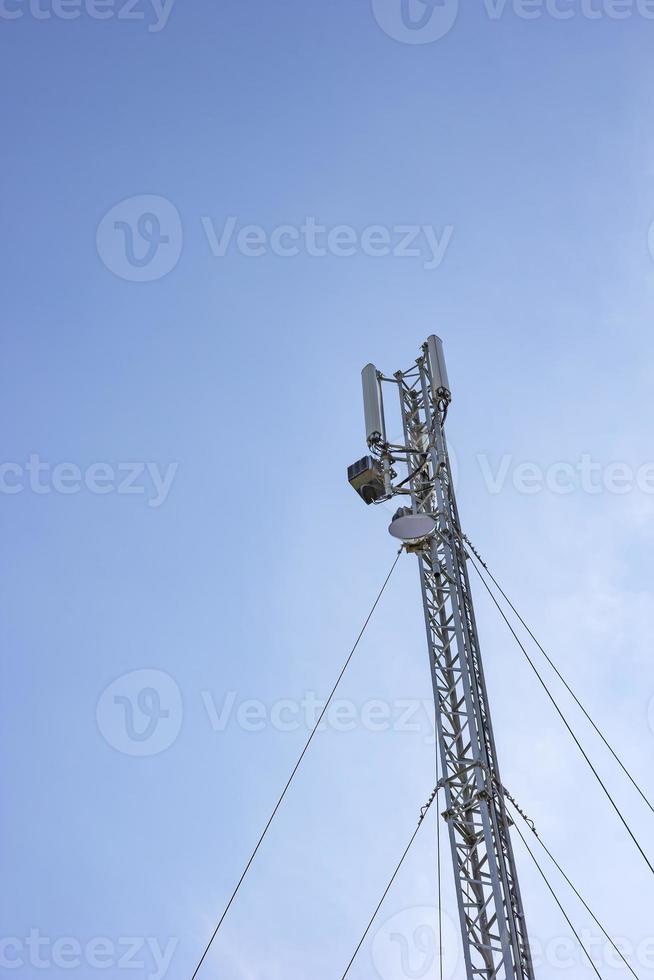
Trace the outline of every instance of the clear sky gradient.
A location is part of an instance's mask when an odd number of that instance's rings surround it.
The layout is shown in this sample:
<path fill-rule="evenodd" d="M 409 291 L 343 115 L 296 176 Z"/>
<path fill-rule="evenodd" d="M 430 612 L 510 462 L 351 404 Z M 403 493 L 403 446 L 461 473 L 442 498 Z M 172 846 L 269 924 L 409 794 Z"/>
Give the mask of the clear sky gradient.
<path fill-rule="evenodd" d="M 652 298 L 654 24 L 648 4 L 559 1 L 545 6 L 387 0 L 249 0 L 80 5 L 2 0 L 0 17 L 3 184 L 2 446 L 0 450 L 3 672 L 0 709 L 4 761 L 2 967 L 10 977 L 188 979 L 306 736 L 294 707 L 328 691 L 394 557 L 387 508 L 365 508 L 345 482 L 346 467 L 365 451 L 359 372 L 370 359 L 387 373 L 410 365 L 429 332 L 443 336 L 454 395 L 449 421 L 464 527 L 651 795 L 652 774 L 654 468 Z M 429 677 L 415 558 L 404 557 L 339 692 L 356 710 L 318 737 L 200 976 L 205 980 L 338 980 L 434 783 Z M 480 627 L 504 779 L 608 926 L 642 953 L 630 959 L 642 980 L 654 977 L 653 881 L 497 617 L 477 588 Z M 437 900 L 433 812 L 351 973 L 353 980 L 436 976 L 416 932 Z M 592 976 L 564 940 L 570 933 L 517 842 L 530 933 L 541 949 L 538 980 Z M 571 709 L 590 751 L 652 856 L 654 819 Z M 598 935 L 588 916 L 560 885 L 574 922 Z M 449 855 L 444 853 L 445 912 L 455 916 Z M 374 731 L 365 714 L 379 700 L 392 721 Z M 416 705 L 417 731 L 398 721 L 407 700 Z M 447 980 L 464 980 L 454 940 Z"/>

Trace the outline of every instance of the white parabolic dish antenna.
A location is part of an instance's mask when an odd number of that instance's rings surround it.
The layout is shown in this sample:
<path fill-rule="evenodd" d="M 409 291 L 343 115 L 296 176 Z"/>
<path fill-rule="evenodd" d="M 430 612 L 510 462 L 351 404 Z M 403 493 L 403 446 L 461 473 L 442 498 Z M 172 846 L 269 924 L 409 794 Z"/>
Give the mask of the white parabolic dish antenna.
<path fill-rule="evenodd" d="M 436 522 L 433 517 L 427 514 L 413 514 L 409 513 L 395 518 L 391 523 L 389 527 L 389 533 L 394 537 L 404 542 L 418 542 L 430 537 L 433 535 L 436 529 Z"/>

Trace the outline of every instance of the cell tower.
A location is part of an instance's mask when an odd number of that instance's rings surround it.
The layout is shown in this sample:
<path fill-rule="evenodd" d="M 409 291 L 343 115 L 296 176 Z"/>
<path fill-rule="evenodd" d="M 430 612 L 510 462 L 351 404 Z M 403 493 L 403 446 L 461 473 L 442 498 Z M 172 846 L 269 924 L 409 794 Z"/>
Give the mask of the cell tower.
<path fill-rule="evenodd" d="M 443 815 L 449 831 L 466 969 L 468 980 L 532 980 L 535 976 L 530 953 L 526 925 L 499 770 L 464 547 L 444 429 L 451 398 L 441 339 L 430 335 L 413 367 L 387 378 L 370 363 L 362 371 L 366 432 L 370 454 L 349 468 L 348 480 L 367 504 L 380 503 L 402 494 L 410 498 L 411 506 L 399 508 L 390 526 L 391 534 L 403 541 L 404 548 L 418 557 L 436 715 L 438 747 L 446 805 Z M 403 427 L 403 442 L 394 445 L 387 440 L 383 394 L 389 384 L 397 386 Z M 406 465 L 408 475 L 398 483 L 397 465 Z"/>

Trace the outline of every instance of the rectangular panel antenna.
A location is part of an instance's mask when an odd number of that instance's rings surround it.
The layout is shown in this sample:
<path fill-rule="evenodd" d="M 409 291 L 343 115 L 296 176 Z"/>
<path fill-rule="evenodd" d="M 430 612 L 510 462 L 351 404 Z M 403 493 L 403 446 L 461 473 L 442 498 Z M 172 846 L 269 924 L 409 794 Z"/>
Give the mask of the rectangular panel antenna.
<path fill-rule="evenodd" d="M 451 393 L 444 354 L 442 339 L 435 335 L 431 335 L 427 341 L 427 347 L 431 371 L 433 390 L 434 396 L 438 399 L 444 398 L 449 401 L 451 398 Z"/>
<path fill-rule="evenodd" d="M 386 442 L 386 434 L 381 386 L 377 370 L 373 364 L 369 364 L 362 370 L 362 379 L 366 435 L 367 442 L 369 446 L 382 442 Z"/>

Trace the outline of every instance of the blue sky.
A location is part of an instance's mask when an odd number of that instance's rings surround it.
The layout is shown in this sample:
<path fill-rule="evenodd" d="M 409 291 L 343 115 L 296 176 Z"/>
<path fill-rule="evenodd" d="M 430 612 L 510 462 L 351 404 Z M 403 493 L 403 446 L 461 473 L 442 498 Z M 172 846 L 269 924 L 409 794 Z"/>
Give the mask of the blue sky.
<path fill-rule="evenodd" d="M 654 192 L 651 120 L 654 27 L 647 4 L 567 3 L 538 7 L 409 3 L 414 29 L 401 20 L 400 2 L 210 2 L 92 6 L 6 1 L 1 7 L 3 158 L 2 490 L 4 679 L 0 708 L 5 760 L 3 950 L 14 976 L 188 978 L 304 739 L 304 730 L 280 731 L 269 711 L 327 692 L 394 557 L 386 509 L 364 509 L 345 481 L 345 467 L 365 451 L 358 372 L 370 359 L 388 373 L 410 364 L 429 332 L 443 336 L 455 399 L 448 421 L 464 526 L 650 792 L 654 737 L 647 715 L 654 689 L 652 662 L 652 326 Z M 235 980 L 331 980 L 341 972 L 434 783 L 428 712 L 418 708 L 418 731 L 397 730 L 400 702 L 422 703 L 430 694 L 416 567 L 404 557 L 339 694 L 358 708 L 353 732 L 330 729 L 316 742 L 201 976 Z M 504 778 L 609 925 L 635 947 L 652 936 L 650 878 L 481 593 L 479 617 Z M 403 978 L 389 934 L 408 931 L 435 900 L 435 817 L 431 816 L 379 919 L 351 974 L 354 980 Z M 530 932 L 549 952 L 537 975 L 543 980 L 590 975 L 579 963 L 557 968 L 552 942 L 568 933 L 517 844 Z M 653 820 L 589 736 L 588 743 L 643 839 L 650 840 Z M 362 723 L 362 711 L 375 699 L 387 704 L 395 722 L 379 733 Z M 601 490 L 585 490 L 577 467 L 589 456 Z M 150 690 L 131 710 L 141 741 L 125 735 L 129 701 Z M 446 912 L 455 913 L 448 856 L 444 855 Z M 35 964 L 34 936 L 49 940 L 40 949 L 50 973 Z M 464 977 L 454 949 L 449 980 Z M 565 896 L 581 929 L 589 919 Z M 651 952 L 638 975 L 654 978 Z M 526 493 L 524 464 L 536 466 Z M 307 227 L 325 227 L 313 245 Z"/>

